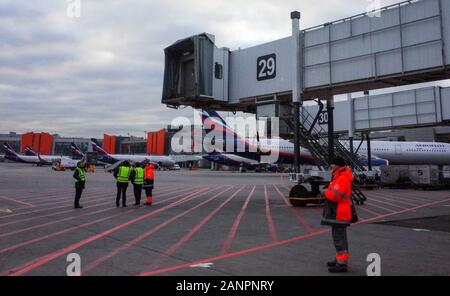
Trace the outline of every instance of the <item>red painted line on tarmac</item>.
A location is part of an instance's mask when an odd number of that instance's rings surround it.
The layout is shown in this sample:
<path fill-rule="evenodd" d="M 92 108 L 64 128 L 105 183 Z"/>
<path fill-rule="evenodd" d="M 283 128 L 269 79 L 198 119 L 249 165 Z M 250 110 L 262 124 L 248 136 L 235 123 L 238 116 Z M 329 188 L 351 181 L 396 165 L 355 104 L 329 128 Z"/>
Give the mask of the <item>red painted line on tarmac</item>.
<path fill-rule="evenodd" d="M 425 202 L 431 200 L 435 201 L 446 197 L 448 196 L 448 192 L 432 191 L 426 191 L 422 193 L 427 193 L 424 195 L 420 194 L 419 191 L 414 191 L 414 193 L 408 193 L 408 197 L 416 198 L 416 199 L 422 201 L 420 202 Z M 430 193 L 435 193 L 435 195 L 441 195 L 436 193 L 442 193 L 442 196 L 438 196 L 436 197 L 432 194 Z"/>
<path fill-rule="evenodd" d="M 393 197 L 387 197 L 383 195 L 379 194 L 377 194 L 377 198 L 380 199 L 387 201 L 389 201 L 399 203 L 408 206 L 417 206 L 420 204 L 408 202 L 401 200 L 397 196 Z"/>
<path fill-rule="evenodd" d="M 150 213 L 145 214 L 141 216 L 120 224 L 114 227 L 79 242 L 34 260 L 20 267 L 12 269 L 5 274 L 14 276 L 23 275 L 65 254 L 106 236 L 117 231 L 142 220 L 160 213 L 165 211 L 180 204 L 187 202 L 196 198 L 202 194 L 209 192 L 216 189 L 209 190 L 208 186 L 207 188 L 202 189 L 197 192 L 192 193 L 177 201 L 162 208 L 156 210 Z M 125 214 L 126 213 L 121 213 L 117 215 Z M 89 225 L 94 223 L 90 222 Z"/>
<path fill-rule="evenodd" d="M 361 206 L 357 206 L 357 210 L 361 210 L 360 209 L 376 216 L 378 215 L 382 215 L 383 213 L 376 212 L 368 209 L 366 208 L 362 205 Z"/>
<path fill-rule="evenodd" d="M 210 198 L 183 212 L 175 216 L 144 233 L 111 252 L 94 261 L 82 269 L 82 275 L 90 271 L 96 267 L 101 264 L 120 253 L 126 250 L 132 246 L 149 237 L 156 233 L 165 227 L 186 215 L 191 212 L 210 202 L 229 190 L 234 186 L 228 186 L 230 187 L 216 194 Z"/>
<path fill-rule="evenodd" d="M 400 206 L 394 204 L 390 202 L 387 202 L 381 201 L 377 199 L 372 197 L 371 200 L 371 201 L 375 201 L 375 202 L 388 205 L 394 207 L 404 210 L 404 209 L 408 209 L 407 208 Z"/>
<path fill-rule="evenodd" d="M 47 200 L 44 202 L 35 204 L 35 208 L 48 206 L 49 205 L 55 205 L 59 204 L 68 203 L 66 202 L 74 199 L 74 196 L 75 192 L 73 189 L 72 195 L 67 197 L 61 198 L 55 198 Z M 83 191 L 82 200 L 93 197 L 100 196 L 105 196 L 105 198 L 109 196 L 111 200 L 115 200 L 115 198 L 116 192 L 112 192 L 104 193 L 105 192 L 101 190 L 97 192 Z M 171 190 L 167 190 L 167 194 L 169 194 L 177 192 L 177 190 L 173 191 Z M 164 195 L 166 195 L 166 191 L 163 191 Z M 186 191 L 188 190 L 184 189 L 180 191 Z M 134 197 L 133 195 L 132 198 Z"/>
<path fill-rule="evenodd" d="M 293 207 L 290 204 L 290 203 L 285 196 L 278 188 L 276 185 L 273 185 L 275 189 L 278 193 L 285 203 L 285 204 L 289 206 L 290 210 L 300 223 L 306 230 L 309 233 L 314 233 L 315 231 L 309 224 L 301 215 L 298 211 L 295 211 Z"/>
<path fill-rule="evenodd" d="M 414 203 L 414 206 L 424 204 L 422 203 L 427 202 L 427 200 L 423 200 L 416 199 L 409 197 L 408 198 L 397 195 L 390 195 L 387 193 L 382 193 L 378 195 L 380 195 L 386 198 L 393 200 L 398 200 L 407 202 Z M 435 201 L 434 199 L 433 201 Z"/>
<path fill-rule="evenodd" d="M 73 203 L 74 197 L 73 195 L 72 197 L 68 197 L 63 199 L 59 199 L 52 201 L 47 201 L 43 203 L 34 204 L 34 209 L 45 208 L 48 206 L 50 206 L 62 204 L 66 204 L 72 200 Z M 104 199 L 108 196 L 107 195 L 103 193 L 99 193 L 95 195 L 92 196 L 97 197 L 105 197 L 103 198 L 97 199 L 100 200 Z M 82 200 L 86 199 L 86 195 L 83 194 L 82 199 Z M 22 209 L 26 210 L 29 208 L 20 208 L 16 210 Z"/>
<path fill-rule="evenodd" d="M 34 207 L 34 205 L 30 203 L 25 202 L 12 198 L 8 197 L 0 196 L 0 199 L 11 201 L 16 203 L 30 207 Z"/>
<path fill-rule="evenodd" d="M 109 208 L 100 210 L 79 215 L 72 216 L 65 218 L 52 221 L 46 223 L 40 224 L 25 228 L 17 230 L 7 233 L 0 234 L 0 238 L 2 238 L 17 234 L 36 229 L 63 222 L 68 221 L 82 217 L 94 215 L 116 209 L 116 207 L 111 207 Z"/>
<path fill-rule="evenodd" d="M 37 199 L 38 200 L 32 199 L 31 201 L 37 206 L 61 201 L 65 201 L 69 200 L 74 199 L 75 193 L 75 189 L 66 194 L 56 195 L 49 197 Z M 84 192 L 83 190 L 83 197 L 89 194 L 96 195 L 106 194 L 105 190 L 99 190 L 93 191 L 89 190 L 85 190 Z"/>
<path fill-rule="evenodd" d="M 19 216 L 44 212 L 57 209 L 68 208 L 67 204 L 62 206 L 54 207 L 37 210 L 30 211 L 21 213 L 11 214 L 1 217 L 0 218 L 1 219 Z M 113 197 L 110 196 L 110 193 L 106 193 L 101 195 L 95 195 L 103 197 L 101 198 L 90 199 L 90 196 L 82 196 L 82 203 L 90 204 L 91 203 L 100 201 L 111 198 L 111 203 L 114 203 L 115 197 L 115 192 Z M 165 192 L 157 198 L 161 196 L 167 196 L 175 193 L 184 192 L 184 193 L 188 191 L 195 190 L 195 188 L 200 188 L 197 186 L 193 188 L 186 188 L 180 191 L 169 192 Z M 0 224 L 0 227 L 4 227 L 3 226 L 17 223 L 21 221 L 27 221 L 35 218 L 26 219 L 17 221 L 13 221 L 8 223 Z M 55 215 L 65 213 L 73 210 L 72 206 L 71 209 L 63 212 L 55 213 Z M 167 201 L 172 199 L 166 199 L 163 201 Z M 43 217 L 42 215 L 38 217 Z M 181 194 L 177 196 L 181 196 Z M 153 204 L 159 204 L 158 203 Z"/>
<path fill-rule="evenodd" d="M 359 222 L 355 224 L 360 224 L 369 222 L 380 219 L 388 217 L 394 215 L 401 214 L 423 208 L 432 206 L 449 201 L 450 201 L 450 198 L 446 199 L 429 203 L 411 208 L 396 212 L 382 215 L 376 217 L 370 218 L 360 223 L 361 222 Z"/>
<path fill-rule="evenodd" d="M 40 213 L 55 210 L 57 209 L 70 208 L 70 210 L 63 211 L 50 214 L 41 215 L 36 217 L 27 218 L 19 220 L 15 220 L 13 221 L 0 224 L 0 227 L 3 227 L 7 225 L 15 224 L 20 222 L 27 221 L 37 218 L 46 216 L 50 216 L 64 213 L 69 212 L 74 210 L 72 206 L 66 205 L 55 207 L 47 208 L 36 210 L 24 212 L 13 214 L 11 214 L 7 216 L 0 217 L 1 218 L 8 218 L 26 215 Z M 96 202 L 100 202 L 110 198 L 106 195 L 102 195 L 101 198 L 97 198 L 88 200 L 89 201 L 84 201 L 84 199 L 82 199 L 82 203 L 85 204 L 90 204 Z"/>
<path fill-rule="evenodd" d="M 419 192 L 412 189 L 407 190 L 407 191 L 402 189 L 398 189 L 396 190 L 391 190 L 384 192 L 387 194 L 391 194 L 396 197 L 399 196 L 405 199 L 412 200 L 414 200 L 421 203 L 429 201 L 435 201 L 445 197 L 447 196 L 435 197 L 425 196 L 421 194 Z"/>
<path fill-rule="evenodd" d="M 190 267 L 190 266 L 204 263 L 208 263 L 239 256 L 273 248 L 276 247 L 281 246 L 300 241 L 323 234 L 330 231 L 330 229 L 325 229 L 320 231 L 306 235 L 300 236 L 285 240 L 240 251 L 222 255 L 184 264 L 169 267 L 151 271 L 145 272 L 140 273 L 140 276 L 152 276 L 161 274 L 173 271 Z M 383 215 L 372 218 L 356 223 L 357 224 L 364 224 L 369 222 L 387 217 L 412 211 L 422 208 L 431 206 L 450 201 L 450 198 L 443 200 L 434 202 L 401 211 Z"/>
<path fill-rule="evenodd" d="M 43 208 L 43 209 L 36 206 L 32 208 L 26 208 L 16 209 L 19 210 L 23 209 L 24 211 L 14 214 L 0 217 L 0 219 L 8 218 L 18 216 L 29 214 L 38 213 L 46 210 L 59 209 L 63 208 L 68 206 L 67 205 L 67 201 L 58 202 L 54 202 L 51 204 L 55 205 L 59 204 L 66 203 L 66 205 L 65 206 L 61 206 L 48 208 Z M 91 201 L 96 201 L 104 199 L 108 197 L 108 194 L 104 193 L 106 194 L 101 194 L 91 196 L 95 198 L 91 199 L 89 200 Z M 81 200 L 84 201 L 87 197 L 83 195 Z M 42 207 L 45 205 L 38 205 Z M 102 198 L 97 198 L 97 197 L 101 197 Z"/>
<path fill-rule="evenodd" d="M 374 204 L 367 202 L 365 202 L 365 205 L 373 207 L 379 208 L 386 211 L 393 213 L 395 212 L 395 210 L 389 209 L 385 207 Z"/>
<path fill-rule="evenodd" d="M 68 210 L 67 210 L 50 214 L 46 214 L 24 219 L 18 220 L 13 221 L 1 224 L 0 223 L 0 228 L 10 225 L 18 224 L 19 223 L 33 220 L 41 218 L 54 217 L 52 216 L 60 215 L 66 213 L 74 213 L 80 210 L 74 210 L 72 207 Z M 155 202 L 154 205 L 156 205 L 167 202 L 182 196 L 182 195 L 186 193 L 182 193 L 173 197 Z M 95 204 L 84 208 L 84 210 L 104 205 L 112 203 L 112 201 L 105 201 L 107 202 L 97 203 Z M 84 204 L 101 201 L 107 198 L 110 199 L 109 195 L 103 195 L 106 197 L 99 199 L 86 201 Z M 159 195 L 162 196 L 170 195 L 173 193 L 166 193 L 168 194 Z M 43 212 L 41 211 L 35 211 L 38 212 Z M 187 189 L 183 191 L 188 191 Z M 24 214 L 26 213 L 21 213 Z"/>
<path fill-rule="evenodd" d="M 250 200 L 253 195 L 256 188 L 255 184 L 252 190 L 251 190 L 244 203 L 231 228 L 226 238 L 222 249 L 221 254 L 225 254 L 229 253 L 229 250 L 235 237 L 242 218 L 243 217 L 248 206 Z"/>
<path fill-rule="evenodd" d="M 181 238 L 161 255 L 157 260 L 150 268 L 151 269 L 157 268 L 160 261 L 161 260 L 170 256 L 177 252 L 180 248 L 184 245 L 196 234 L 228 203 L 240 192 L 247 186 L 244 185 L 234 193 L 232 195 L 216 208 L 208 215 L 203 219 L 193 228 Z"/>
<path fill-rule="evenodd" d="M 328 229 L 317 231 L 317 232 L 297 237 L 292 238 L 287 240 L 280 241 L 273 243 L 252 248 L 230 253 L 209 258 L 198 261 L 180 265 L 170 267 L 152 271 L 144 272 L 141 273 L 140 276 L 149 276 L 156 275 L 189 267 L 193 265 L 197 265 L 197 264 L 213 262 L 225 259 L 243 255 L 252 253 L 284 245 L 299 241 L 322 234 L 331 231 Z"/>
<path fill-rule="evenodd" d="M 289 193 L 291 189 L 292 188 L 290 188 L 285 185 L 281 185 L 281 187 L 285 188 Z"/>
<path fill-rule="evenodd" d="M 70 212 L 75 214 L 75 210 L 72 208 L 69 210 L 63 211 L 51 214 L 40 215 L 38 216 L 24 219 L 13 221 L 6 223 L 0 224 L 0 228 L 9 225 L 17 224 L 19 223 L 37 219 L 41 218 L 50 217 Z M 182 193 L 173 197 L 159 201 L 154 203 L 154 205 L 162 204 L 182 196 L 182 195 L 186 193 Z M 106 201 L 108 202 L 105 202 L 86 207 L 83 209 L 88 209 L 112 203 L 110 201 Z M 171 194 L 173 193 L 168 193 L 161 196 L 165 196 Z M 92 202 L 95 200 L 91 200 L 88 202 Z M 104 198 L 100 199 L 98 200 L 103 200 Z M 187 191 L 189 190 L 184 190 Z"/>
<path fill-rule="evenodd" d="M 266 219 L 268 226 L 269 231 L 272 241 L 272 242 L 276 242 L 278 240 L 277 237 L 276 229 L 274 225 L 273 219 L 271 214 L 269 200 L 268 196 L 267 189 L 266 185 L 264 183 L 264 187 L 265 205 Z"/>
<path fill-rule="evenodd" d="M 92 221 L 79 225 L 67 228 L 64 229 L 56 232 L 51 233 L 47 235 L 38 237 L 38 238 L 22 242 L 2 249 L 0 249 L 0 254 L 1 254 L 23 247 L 28 246 L 53 237 L 63 234 L 89 226 L 98 223 L 109 220 L 113 218 L 118 216 L 123 215 L 132 211 L 136 209 L 132 209 L 125 212 L 122 212 L 106 217 Z"/>

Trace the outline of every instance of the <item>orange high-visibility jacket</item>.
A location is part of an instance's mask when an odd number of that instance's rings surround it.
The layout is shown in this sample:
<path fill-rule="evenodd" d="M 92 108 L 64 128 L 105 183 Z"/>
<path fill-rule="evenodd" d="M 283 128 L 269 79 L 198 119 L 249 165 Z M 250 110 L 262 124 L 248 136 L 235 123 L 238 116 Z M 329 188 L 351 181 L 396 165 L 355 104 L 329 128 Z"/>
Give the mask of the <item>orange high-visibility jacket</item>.
<path fill-rule="evenodd" d="M 353 179 L 353 175 L 348 167 L 342 167 L 333 172 L 333 177 L 332 181 L 329 185 L 324 195 L 328 202 L 324 211 L 324 216 L 322 220 L 322 224 L 341 224 L 348 225 L 351 220 L 351 188 Z"/>
<path fill-rule="evenodd" d="M 153 165 L 150 164 L 146 166 L 145 170 L 144 179 L 147 179 L 154 180 L 154 174 L 153 167 L 154 169 Z"/>

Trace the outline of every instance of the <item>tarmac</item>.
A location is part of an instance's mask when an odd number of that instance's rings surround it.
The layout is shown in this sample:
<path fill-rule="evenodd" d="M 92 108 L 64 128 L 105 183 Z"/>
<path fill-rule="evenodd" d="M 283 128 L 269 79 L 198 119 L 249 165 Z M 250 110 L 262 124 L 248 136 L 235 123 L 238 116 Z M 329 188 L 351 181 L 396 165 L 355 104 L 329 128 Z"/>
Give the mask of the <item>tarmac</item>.
<path fill-rule="evenodd" d="M 292 185 L 285 174 L 222 172 L 204 170 L 156 171 L 154 205 L 135 207 L 131 185 L 128 189 L 127 208 L 115 208 L 115 181 L 112 175 L 100 169 L 87 175 L 87 187 L 81 199 L 82 209 L 73 209 L 74 183 L 71 171 L 56 172 L 47 167 L 36 167 L 26 164 L 0 163 L 0 275 L 65 275 L 68 264 L 68 254 L 75 253 L 81 257 L 81 275 L 225 276 L 284 276 L 329 275 L 325 263 L 335 256 L 329 228 L 320 225 L 322 206 L 293 208 L 286 198 Z M 381 257 L 381 275 L 450 275 L 450 191 L 435 191 L 380 189 L 363 192 L 369 197 L 365 205 L 357 206 L 360 222 L 349 227 L 350 261 L 348 276 L 354 275 L 365 276 L 370 263 L 367 259 L 369 255 L 375 253 Z"/>

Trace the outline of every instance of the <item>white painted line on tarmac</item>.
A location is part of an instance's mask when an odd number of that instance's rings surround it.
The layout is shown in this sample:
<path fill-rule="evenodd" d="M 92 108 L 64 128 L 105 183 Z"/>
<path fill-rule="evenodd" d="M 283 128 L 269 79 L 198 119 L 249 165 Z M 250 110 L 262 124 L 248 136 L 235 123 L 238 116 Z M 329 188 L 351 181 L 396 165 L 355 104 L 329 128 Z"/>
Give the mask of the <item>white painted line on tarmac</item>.
<path fill-rule="evenodd" d="M 211 263 L 210 262 L 206 263 L 202 263 L 189 266 L 192 268 L 209 268 L 215 263 Z"/>
<path fill-rule="evenodd" d="M 413 231 L 420 232 L 432 232 L 430 230 L 424 229 L 413 229 Z"/>

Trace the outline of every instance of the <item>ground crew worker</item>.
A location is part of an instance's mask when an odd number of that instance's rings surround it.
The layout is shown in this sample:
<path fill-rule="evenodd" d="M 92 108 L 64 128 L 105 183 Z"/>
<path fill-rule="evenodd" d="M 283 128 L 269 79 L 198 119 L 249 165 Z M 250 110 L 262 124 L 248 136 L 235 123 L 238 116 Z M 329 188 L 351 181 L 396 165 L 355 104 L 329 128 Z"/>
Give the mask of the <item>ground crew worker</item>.
<path fill-rule="evenodd" d="M 353 175 L 348 167 L 346 167 L 345 160 L 340 157 L 335 157 L 331 162 L 330 166 L 333 171 L 332 176 L 332 180 L 328 187 L 324 192 L 325 200 L 325 204 L 323 214 L 322 225 L 328 225 L 332 227 L 332 236 L 336 252 L 335 260 L 327 263 L 328 269 L 330 273 L 347 272 L 348 263 L 349 257 L 347 235 L 346 229 L 350 224 L 352 212 L 351 211 L 351 188 L 353 179 Z"/>
<path fill-rule="evenodd" d="M 138 162 L 138 163 L 135 164 L 135 169 L 131 171 L 130 179 L 133 185 L 134 189 L 135 203 L 134 205 L 140 205 L 142 190 L 144 182 L 144 169 L 142 168 L 142 164 Z"/>
<path fill-rule="evenodd" d="M 126 202 L 126 193 L 131 172 L 130 164 L 128 161 L 124 161 L 114 172 L 114 177 L 116 178 L 117 182 L 117 188 L 116 207 L 120 207 L 120 200 L 122 197 L 122 205 L 123 207 L 127 207 Z"/>
<path fill-rule="evenodd" d="M 81 198 L 82 192 L 85 187 L 86 178 L 85 171 L 85 164 L 81 161 L 77 163 L 77 167 L 73 175 L 76 181 L 75 184 L 75 193 L 74 208 L 83 208 L 79 203 Z"/>
<path fill-rule="evenodd" d="M 154 167 L 152 164 L 148 164 L 145 168 L 144 179 L 144 183 L 143 188 L 145 189 L 146 195 L 146 201 L 145 205 L 151 205 L 153 201 L 152 192 L 152 191 L 154 187 Z"/>

